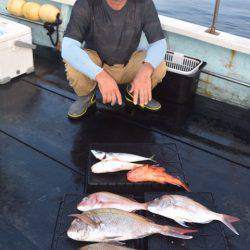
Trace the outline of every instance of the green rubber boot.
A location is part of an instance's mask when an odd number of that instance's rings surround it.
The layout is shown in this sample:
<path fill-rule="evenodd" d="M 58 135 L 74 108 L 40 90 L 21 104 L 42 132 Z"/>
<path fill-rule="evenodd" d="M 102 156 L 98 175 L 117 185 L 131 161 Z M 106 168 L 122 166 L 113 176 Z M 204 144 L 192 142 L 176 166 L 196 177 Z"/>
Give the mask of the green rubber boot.
<path fill-rule="evenodd" d="M 139 105 L 135 105 L 138 106 L 141 108 L 141 109 L 150 111 L 155 112 L 160 110 L 161 108 L 161 104 L 159 102 L 152 98 L 151 101 L 147 102 L 149 103 L 143 106 Z M 125 98 L 126 100 L 129 104 L 134 105 L 133 100 L 133 95 L 130 93 L 128 87 L 126 93 Z"/>
<path fill-rule="evenodd" d="M 78 119 L 82 117 L 86 114 L 88 109 L 96 103 L 95 92 L 92 93 L 86 96 L 77 97 L 77 99 L 70 107 L 68 113 L 68 117 L 71 119 Z"/>

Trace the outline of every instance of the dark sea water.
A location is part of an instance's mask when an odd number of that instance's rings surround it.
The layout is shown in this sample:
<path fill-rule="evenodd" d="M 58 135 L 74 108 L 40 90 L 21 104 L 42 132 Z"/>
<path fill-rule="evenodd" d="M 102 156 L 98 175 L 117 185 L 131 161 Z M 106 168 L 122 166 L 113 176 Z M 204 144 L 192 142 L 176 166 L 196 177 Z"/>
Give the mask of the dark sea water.
<path fill-rule="evenodd" d="M 167 16 L 191 22 L 197 24 L 209 27 L 211 23 L 215 4 L 215 0 L 154 0 L 156 6 L 159 13 Z M 229 33 L 248 38 L 250 38 L 250 0 L 221 0 L 218 23 L 218 29 Z"/>

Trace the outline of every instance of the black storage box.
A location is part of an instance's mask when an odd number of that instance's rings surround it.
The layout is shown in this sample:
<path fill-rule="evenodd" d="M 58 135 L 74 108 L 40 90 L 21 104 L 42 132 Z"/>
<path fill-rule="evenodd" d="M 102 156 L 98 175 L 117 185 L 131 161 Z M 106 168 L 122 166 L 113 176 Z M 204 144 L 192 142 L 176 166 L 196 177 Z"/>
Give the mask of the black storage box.
<path fill-rule="evenodd" d="M 168 102 L 168 101 L 180 104 L 190 101 L 194 96 L 196 92 L 200 76 L 201 70 L 207 63 L 201 61 L 201 60 L 186 56 L 182 54 L 177 53 L 168 51 L 166 55 L 166 60 L 168 71 L 161 84 L 159 84 L 155 91 L 156 96 L 160 98 L 158 99 L 163 102 Z"/>

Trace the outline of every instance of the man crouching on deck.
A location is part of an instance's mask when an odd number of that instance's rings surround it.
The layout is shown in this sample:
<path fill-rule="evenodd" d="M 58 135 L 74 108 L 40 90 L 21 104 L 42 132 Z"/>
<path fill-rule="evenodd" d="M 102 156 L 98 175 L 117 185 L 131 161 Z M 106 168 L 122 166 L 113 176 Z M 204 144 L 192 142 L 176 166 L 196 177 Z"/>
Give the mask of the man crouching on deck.
<path fill-rule="evenodd" d="M 95 89 L 97 84 L 103 97 L 103 103 L 110 103 L 111 105 L 122 104 L 122 98 L 117 84 L 132 84 L 127 87 L 126 100 L 132 104 L 138 105 L 147 110 L 156 111 L 161 108 L 161 104 L 152 98 L 152 90 L 164 77 L 167 69 L 164 60 L 167 47 L 156 9 L 152 0 L 77 0 L 73 8 L 72 14 L 62 44 L 62 56 L 64 60 L 68 79 L 78 97 L 76 101 L 71 105 L 68 114 L 69 118 L 79 118 L 84 115 L 89 107 L 95 103 Z M 141 50 L 139 45 L 142 32 L 145 33 L 149 46 L 147 50 Z M 85 42 L 84 49 L 80 48 L 83 42 Z"/>

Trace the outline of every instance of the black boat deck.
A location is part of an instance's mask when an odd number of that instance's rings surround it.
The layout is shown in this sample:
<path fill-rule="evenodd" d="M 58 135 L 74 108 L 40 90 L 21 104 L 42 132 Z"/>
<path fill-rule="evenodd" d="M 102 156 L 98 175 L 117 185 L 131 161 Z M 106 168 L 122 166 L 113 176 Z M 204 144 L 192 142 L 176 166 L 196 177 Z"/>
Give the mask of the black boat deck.
<path fill-rule="evenodd" d="M 196 192 L 211 192 L 216 202 L 218 211 L 237 216 L 242 219 L 235 225 L 241 236 L 235 235 L 224 227 L 229 249 L 249 249 L 250 241 L 250 143 L 250 116 L 249 111 L 198 96 L 192 105 L 176 105 L 168 103 L 159 114 L 147 114 L 126 108 L 114 109 L 98 104 L 96 113 L 76 122 L 69 121 L 66 116 L 69 106 L 75 98 L 65 79 L 63 67 L 58 56 L 50 51 L 39 49 L 39 56 L 35 56 L 36 73 L 20 77 L 5 85 L 0 86 L 0 222 L 0 249 L 51 249 L 59 205 L 65 193 L 83 193 L 84 178 L 88 154 L 88 148 L 91 143 L 176 143 L 182 159 L 182 165 L 190 184 L 190 188 Z"/>

